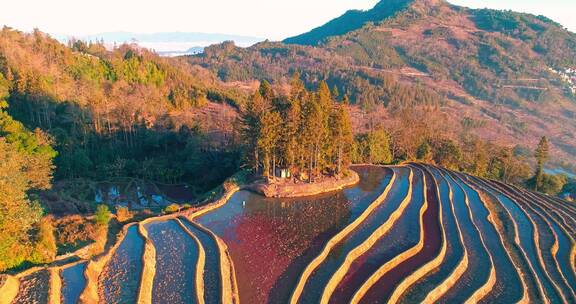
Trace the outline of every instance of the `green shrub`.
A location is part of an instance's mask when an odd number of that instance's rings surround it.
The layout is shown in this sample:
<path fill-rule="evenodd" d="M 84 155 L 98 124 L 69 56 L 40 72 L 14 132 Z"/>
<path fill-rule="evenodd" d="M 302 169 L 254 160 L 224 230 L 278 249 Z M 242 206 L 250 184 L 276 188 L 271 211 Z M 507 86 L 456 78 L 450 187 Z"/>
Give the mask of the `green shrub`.
<path fill-rule="evenodd" d="M 180 206 L 177 204 L 172 204 L 164 208 L 165 213 L 174 213 L 179 211 L 180 210 Z"/>
<path fill-rule="evenodd" d="M 32 251 L 30 258 L 30 262 L 37 264 L 42 264 L 51 262 L 55 259 L 57 250 L 56 239 L 54 233 L 54 229 L 52 217 L 48 216 L 41 219 L 41 220 L 38 224 L 38 229 L 36 237 L 36 243 Z"/>
<path fill-rule="evenodd" d="M 95 215 L 95 220 L 98 225 L 104 226 L 108 225 L 109 222 L 111 218 L 111 213 L 108 206 L 106 205 L 99 205 L 97 208 Z"/>
<path fill-rule="evenodd" d="M 390 146 L 390 137 L 384 129 L 377 129 L 368 133 L 356 135 L 353 156 L 353 162 L 358 163 L 367 163 L 384 165 L 385 164 L 390 164 L 393 160 L 392 152 Z"/>

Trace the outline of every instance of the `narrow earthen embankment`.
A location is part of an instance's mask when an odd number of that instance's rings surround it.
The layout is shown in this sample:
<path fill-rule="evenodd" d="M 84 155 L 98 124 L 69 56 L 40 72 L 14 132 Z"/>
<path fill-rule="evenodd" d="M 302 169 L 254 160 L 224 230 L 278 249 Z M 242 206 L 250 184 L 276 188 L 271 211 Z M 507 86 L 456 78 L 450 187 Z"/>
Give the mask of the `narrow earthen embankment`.
<path fill-rule="evenodd" d="M 198 304 L 205 304 L 204 295 L 204 287 L 205 289 L 204 280 L 204 275 L 206 259 L 206 253 L 204 248 L 202 244 L 196 235 L 189 230 L 180 220 L 181 219 L 176 219 L 176 221 L 179 225 L 194 241 L 198 250 L 198 258 L 196 263 L 195 272 L 195 280 L 196 296 L 196 300 Z"/>
<path fill-rule="evenodd" d="M 522 191 L 523 194 L 533 199 L 536 204 L 540 207 L 542 212 L 546 214 L 547 218 L 560 230 L 564 237 L 568 239 L 571 249 L 568 254 L 569 256 L 569 266 L 562 269 L 568 273 L 566 275 L 571 277 L 573 281 L 576 281 L 576 242 L 574 239 L 574 235 L 576 235 L 576 225 L 574 226 L 568 223 L 557 211 L 557 207 L 554 203 L 555 201 L 550 202 L 549 197 L 537 196 L 533 193 L 528 191 Z M 573 288 L 576 289 L 576 285 L 575 283 Z M 559 255 L 558 251 L 555 255 Z"/>
<path fill-rule="evenodd" d="M 435 294 L 434 297 L 439 297 L 438 302 L 457 303 L 463 303 L 475 292 L 483 287 L 489 279 L 490 272 L 494 267 L 486 245 L 482 240 L 481 230 L 478 226 L 472 214 L 475 212 L 471 210 L 468 196 L 459 183 L 451 177 L 449 173 L 440 168 L 435 167 L 436 175 L 442 178 L 452 196 L 453 203 L 451 207 L 453 209 L 459 227 L 461 228 L 465 251 L 465 255 L 464 260 L 460 262 L 459 266 L 463 265 L 466 267 L 456 269 L 448 281 L 451 288 L 442 289 L 440 293 Z"/>
<path fill-rule="evenodd" d="M 530 294 L 527 282 L 528 271 L 524 271 L 525 265 L 522 265 L 520 258 L 521 253 L 514 245 L 518 246 L 519 243 L 517 234 L 518 229 L 517 224 L 512 218 L 508 210 L 504 208 L 501 201 L 487 191 L 488 188 L 484 188 L 477 184 L 470 176 L 466 176 L 466 180 L 468 185 L 478 192 L 481 198 L 485 203 L 488 210 L 495 215 L 492 218 L 493 224 L 500 237 L 502 245 L 505 249 L 516 270 L 522 286 L 522 296 L 516 303 L 522 304 L 531 302 L 531 294 Z M 514 227 L 514 231 L 509 229 L 510 225 Z M 484 189 L 483 193 L 479 189 Z M 513 224 L 509 224 L 511 220 Z"/>
<path fill-rule="evenodd" d="M 352 303 L 358 303 L 364 300 L 372 303 L 376 299 L 388 299 L 388 301 L 397 301 L 405 290 L 399 290 L 399 285 L 404 281 L 407 287 L 413 283 L 410 274 L 421 275 L 417 270 L 434 256 L 438 256 L 438 252 L 441 250 L 442 242 L 440 222 L 440 205 L 433 188 L 426 174 L 422 172 L 423 195 L 424 203 L 421 208 L 419 214 L 419 240 L 416 245 L 398 255 L 383 265 L 364 282 L 354 295 Z M 415 167 L 413 170 L 421 170 Z M 394 294 L 397 289 L 398 293 Z M 395 299 L 391 298 L 393 295 Z"/>
<path fill-rule="evenodd" d="M 194 220 L 225 205 L 234 194 L 242 188 L 235 184 L 227 187 L 222 197 L 218 200 L 202 209 L 187 216 L 188 220 L 202 230 L 209 234 L 217 243 L 220 257 L 221 280 L 222 286 L 222 293 L 221 295 L 223 303 L 232 303 L 237 304 L 240 302 L 239 297 L 238 286 L 233 262 L 228 250 L 228 248 L 224 242 L 210 230 L 195 222 Z"/>
<path fill-rule="evenodd" d="M 541 250 L 543 255 L 548 272 L 553 280 L 555 280 L 561 292 L 564 293 L 564 297 L 568 302 L 572 302 L 576 301 L 575 286 L 571 286 L 563 269 L 566 265 L 561 266 L 562 260 L 559 256 L 560 245 L 561 231 L 550 218 L 538 204 L 527 204 L 528 209 L 535 215 L 534 217 L 542 232 Z"/>
<path fill-rule="evenodd" d="M 138 303 L 151 303 L 153 282 L 155 271 L 155 248 L 147 236 L 147 232 L 142 225 L 148 222 L 173 219 L 179 216 L 187 216 L 195 218 L 220 207 L 224 205 L 232 195 L 240 189 L 237 185 L 227 187 L 221 199 L 198 210 L 192 210 L 148 219 L 140 223 L 132 223 L 125 226 L 119 234 L 116 243 L 105 253 L 88 261 L 84 274 L 86 283 L 80 295 L 79 303 L 95 304 L 103 301 L 99 298 L 98 285 L 99 276 L 126 236 L 128 228 L 134 225 L 139 225 L 139 232 L 146 240 L 144 253 L 142 259 L 144 267 L 138 293 Z M 31 268 L 15 275 L 5 275 L 0 282 L 0 304 L 10 304 L 18 297 L 21 279 L 41 271 L 48 271 L 49 275 L 48 290 L 48 303 L 60 303 L 62 299 L 62 283 L 60 275 L 60 270 L 87 260 L 80 260 L 69 264 L 50 267 L 40 266 Z M 57 257 L 56 262 L 75 256 L 84 256 L 93 247 L 89 245 L 73 253 Z M 233 271 L 233 265 L 228 254 L 224 252 L 225 259 L 222 263 L 226 265 L 229 281 L 235 282 L 235 275 Z M 236 284 L 231 283 L 228 289 L 230 294 L 228 298 L 234 299 L 233 303 L 239 303 Z M 218 239 L 221 248 L 226 248 L 222 241 Z"/>
<path fill-rule="evenodd" d="M 545 286 L 544 291 L 547 296 L 546 300 L 554 303 L 560 301 L 567 302 L 564 294 L 556 281 L 551 276 L 546 266 L 542 250 L 541 241 L 543 237 L 542 224 L 539 225 L 537 216 L 530 207 L 531 202 L 529 202 L 523 198 L 517 190 L 507 185 L 499 183 L 496 183 L 496 187 L 501 191 L 509 196 L 526 215 L 530 222 L 533 228 L 533 238 L 535 255 L 535 261 L 534 266 L 539 268 L 541 283 Z"/>
<path fill-rule="evenodd" d="M 143 222 L 138 225 L 139 234 L 145 239 L 144 252 L 142 259 L 143 267 L 142 271 L 142 275 L 139 286 L 138 297 L 138 304 L 152 304 L 152 298 L 153 284 L 156 271 L 156 251 L 154 246 L 148 235 L 148 233 L 145 227 Z"/>
<path fill-rule="evenodd" d="M 312 261 L 308 265 L 300 277 L 298 283 L 293 292 L 291 298 L 291 303 L 296 304 L 298 301 L 309 278 L 312 274 L 328 256 L 332 249 L 343 240 L 366 220 L 374 210 L 384 202 L 392 189 L 397 177 L 396 173 L 392 170 L 392 177 L 389 183 L 386 187 L 381 195 L 375 199 L 361 215 L 349 225 L 337 234 L 331 239 L 327 243 L 320 254 Z M 410 178 L 410 184 L 412 177 L 412 172 Z"/>
<path fill-rule="evenodd" d="M 532 234 L 531 229 L 533 229 L 525 213 L 512 198 L 508 197 L 496 184 L 487 182 L 479 178 L 475 178 L 476 182 L 484 188 L 495 192 L 502 197 L 496 199 L 503 207 L 512 223 L 513 223 L 515 235 L 515 244 L 522 256 L 521 256 L 527 267 L 527 269 L 523 272 L 525 280 L 530 283 L 530 287 L 528 291 L 530 301 L 549 303 L 547 297 L 546 299 L 542 283 L 538 275 L 537 274 L 532 255 L 528 250 L 527 239 L 532 243 Z M 507 205 L 504 200 L 509 200 Z M 521 225 L 522 221 L 526 224 Z"/>
<path fill-rule="evenodd" d="M 230 197 L 240 189 L 237 185 L 232 185 L 227 188 L 220 199 L 200 209 L 192 212 L 176 213 L 158 217 L 147 219 L 139 223 L 139 231 L 145 240 L 145 247 L 144 254 L 142 258 L 143 264 L 143 271 L 139 289 L 138 304 L 148 304 L 152 303 L 152 293 L 156 271 L 156 251 L 145 227 L 149 223 L 176 220 L 180 217 L 183 216 L 191 220 L 221 207 L 226 204 Z M 229 270 L 233 269 L 231 260 L 226 255 L 226 248 L 222 241 L 216 238 L 217 242 L 222 249 L 221 255 L 225 255 L 221 260 L 223 272 L 226 279 L 223 283 L 224 290 L 222 298 L 226 303 L 238 303 L 237 290 L 232 283 L 226 285 L 226 282 L 236 281 L 232 277 L 236 275 Z M 198 271 L 199 266 L 197 262 L 196 280 L 195 284 L 197 291 L 196 295 L 198 301 L 204 301 L 203 266 L 201 266 L 202 270 Z M 204 256 L 202 263 L 205 263 L 205 251 Z M 233 299 L 233 301 L 226 301 L 226 299 Z M 202 276 L 201 281 L 197 277 Z M 185 229 L 186 233 L 190 232 Z"/>
<path fill-rule="evenodd" d="M 115 245 L 106 253 L 90 261 L 87 265 L 85 270 L 84 275 L 86 279 L 86 285 L 80 296 L 79 302 L 85 304 L 94 304 L 99 303 L 100 299 L 99 300 L 98 283 L 99 277 L 104 268 L 109 261 L 116 250 L 120 245 L 124 239 L 127 233 L 128 228 L 134 224 L 130 224 L 125 226 L 124 226 L 119 236 Z"/>
<path fill-rule="evenodd" d="M 206 206 L 199 210 L 189 214 L 186 216 L 191 220 L 193 220 L 200 217 L 221 207 L 225 205 L 234 194 L 241 189 L 238 185 L 233 185 L 225 189 L 224 193 L 220 199 Z"/>
<path fill-rule="evenodd" d="M 16 277 L 9 275 L 4 275 L 2 285 L 0 285 L 0 304 L 10 304 L 15 299 L 18 294 L 20 284 L 18 279 Z"/>
<path fill-rule="evenodd" d="M 194 222 L 193 224 L 199 229 L 209 234 L 216 242 L 218 249 L 220 265 L 221 292 L 221 298 L 223 303 L 232 303 L 239 304 L 239 299 L 238 286 L 233 262 L 229 253 L 228 248 L 224 241 L 217 236 L 211 231 L 200 224 Z"/>
<path fill-rule="evenodd" d="M 60 275 L 61 268 L 56 267 L 49 269 L 50 273 L 50 277 L 49 298 L 49 303 L 61 303 L 61 299 L 62 281 Z"/>
<path fill-rule="evenodd" d="M 438 211 L 437 223 L 442 233 L 441 238 L 441 246 L 440 251 L 437 256 L 408 276 L 396 287 L 389 300 L 388 303 L 397 303 L 402 295 L 414 284 L 419 280 L 423 278 L 442 264 L 446 256 L 447 248 L 447 235 L 444 224 L 442 215 L 443 213 L 443 203 L 442 205 L 439 186 L 433 175 L 424 166 L 423 170 L 427 176 L 426 181 L 430 184 L 430 188 L 435 192 L 435 197 L 431 197 L 430 200 L 435 201 Z M 424 231 L 425 236 L 430 233 L 430 229 Z M 429 244 L 429 247 L 434 247 L 434 244 Z"/>
<path fill-rule="evenodd" d="M 502 237 L 497 228 L 497 217 L 493 210 L 487 206 L 486 197 L 477 190 L 474 186 L 467 183 L 462 175 L 454 173 L 454 177 L 458 180 L 460 185 L 467 187 L 471 190 L 470 195 L 475 198 L 475 202 L 480 209 L 485 211 L 486 215 L 476 215 L 480 219 L 477 224 L 481 226 L 484 220 L 483 232 L 486 233 L 488 239 L 491 238 L 499 241 L 489 246 L 487 241 L 485 246 L 490 248 L 490 257 L 494 267 L 491 271 L 488 282 L 467 301 L 467 303 L 476 303 L 481 300 L 485 300 L 489 302 L 494 301 L 490 296 L 494 296 L 494 291 L 496 284 L 503 286 L 509 282 L 511 286 L 517 287 L 514 282 L 522 283 L 521 278 L 517 275 L 517 270 L 514 266 L 512 259 L 509 253 L 506 249 Z M 504 279 L 503 273 L 511 274 L 516 274 L 517 276 L 513 278 L 508 275 L 508 279 Z M 513 290 L 513 288 L 508 288 L 504 287 L 504 290 Z M 509 296 L 519 296 L 512 292 Z M 522 292 L 522 297 L 518 298 L 522 299 L 526 292 Z M 498 262 L 493 258 L 499 259 Z M 501 292 L 498 296 L 502 296 Z M 502 263 L 506 261 L 509 263 Z M 470 199 L 467 201 L 470 203 Z M 500 272 L 499 274 L 496 269 Z M 488 222 L 486 226 L 486 221 Z"/>
<path fill-rule="evenodd" d="M 451 179 L 455 182 L 458 188 L 463 192 L 464 196 L 464 200 L 466 205 L 468 209 L 469 215 L 476 230 L 479 232 L 480 240 L 485 251 L 488 253 L 490 265 L 490 272 L 487 281 L 478 289 L 466 300 L 466 304 L 471 303 L 477 303 L 488 294 L 492 290 L 496 283 L 496 271 L 493 257 L 487 246 L 478 224 L 477 220 L 472 211 L 472 207 L 470 202 L 470 198 L 460 183 L 458 183 L 456 178 L 451 175 L 452 174 L 444 170 L 446 175 L 449 175 Z"/>
<path fill-rule="evenodd" d="M 436 303 L 449 289 L 453 287 L 466 271 L 468 268 L 469 261 L 467 245 L 466 247 L 464 239 L 462 232 L 460 220 L 458 218 L 455 213 L 453 203 L 454 205 L 454 198 L 452 188 L 445 180 L 449 195 L 450 214 L 454 217 L 460 242 L 463 248 L 463 252 L 462 257 L 456 267 L 444 281 L 426 295 L 426 297 L 423 301 L 424 304 L 429 304 Z M 440 178 L 444 179 L 444 177 L 440 177 Z"/>
<path fill-rule="evenodd" d="M 574 234 L 561 224 L 553 215 L 553 213 L 549 212 L 554 206 L 547 206 L 547 203 L 540 198 L 531 195 L 529 192 L 527 195 L 534 198 L 537 203 L 534 207 L 539 209 L 543 217 L 555 232 L 556 241 L 555 245 L 551 249 L 551 253 L 555 258 L 557 265 L 556 265 L 568 287 L 570 288 L 573 301 L 576 301 L 576 264 L 575 260 L 576 256 L 576 245 L 573 236 Z"/>
<path fill-rule="evenodd" d="M 409 182 L 409 186 L 407 194 L 397 209 L 390 216 L 385 223 L 384 223 L 373 232 L 364 242 L 348 253 L 343 263 L 330 279 L 324 289 L 321 300 L 322 303 L 328 303 L 332 295 L 349 270 L 353 262 L 373 247 L 376 242 L 386 234 L 395 224 L 400 218 L 410 203 L 412 198 L 413 186 L 413 170 L 410 168 Z M 426 208 L 427 204 L 424 204 L 422 208 Z"/>
<path fill-rule="evenodd" d="M 218 277 L 220 290 L 218 290 L 219 296 L 219 301 L 225 303 L 238 303 L 237 288 L 235 277 L 235 273 L 233 270 L 233 265 L 231 262 L 227 247 L 222 240 L 217 237 L 214 233 L 198 223 L 192 221 L 187 218 L 182 218 L 182 221 L 185 221 L 196 229 L 206 234 L 210 238 L 217 253 L 218 266 L 217 269 L 211 269 L 208 271 L 218 271 Z"/>
<path fill-rule="evenodd" d="M 288 181 L 280 181 L 265 183 L 257 183 L 245 186 L 243 189 L 258 193 L 266 197 L 279 198 L 291 198 L 311 196 L 338 191 L 355 185 L 359 183 L 360 179 L 359 175 L 351 169 L 347 176 L 338 179 L 334 178 L 327 178 L 322 180 L 322 181 L 310 183 L 303 182 L 295 183 Z"/>

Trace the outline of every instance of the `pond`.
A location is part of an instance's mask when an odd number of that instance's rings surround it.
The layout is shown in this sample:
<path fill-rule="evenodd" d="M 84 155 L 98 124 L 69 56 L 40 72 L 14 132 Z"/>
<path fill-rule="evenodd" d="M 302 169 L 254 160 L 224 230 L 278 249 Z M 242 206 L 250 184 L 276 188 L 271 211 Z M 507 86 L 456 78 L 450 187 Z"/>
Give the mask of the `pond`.
<path fill-rule="evenodd" d="M 360 183 L 352 188 L 330 194 L 306 198 L 292 199 L 269 199 L 250 192 L 242 191 L 235 194 L 225 206 L 198 219 L 199 223 L 211 230 L 226 242 L 233 260 L 238 280 L 240 300 L 245 303 L 284 303 L 288 301 L 299 276 L 310 261 L 316 257 L 327 241 L 361 214 L 375 198 L 379 196 L 390 181 L 392 173 L 389 169 L 369 167 L 355 167 L 361 178 Z"/>

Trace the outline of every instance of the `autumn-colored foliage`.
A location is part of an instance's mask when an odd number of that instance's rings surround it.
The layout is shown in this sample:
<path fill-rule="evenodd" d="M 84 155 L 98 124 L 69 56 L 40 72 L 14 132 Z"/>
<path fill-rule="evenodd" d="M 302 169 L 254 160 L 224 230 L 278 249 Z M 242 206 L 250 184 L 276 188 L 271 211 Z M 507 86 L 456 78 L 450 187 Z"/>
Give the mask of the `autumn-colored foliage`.
<path fill-rule="evenodd" d="M 353 142 L 353 133 L 349 115 L 344 105 L 336 101 L 326 83 L 322 82 L 316 93 L 305 89 L 297 73 L 292 78 L 292 90 L 288 96 L 277 96 L 273 89 L 266 81 L 262 82 L 260 88 L 247 103 L 241 115 L 241 133 L 246 153 L 246 159 L 255 172 L 261 173 L 266 177 L 278 175 L 277 168 L 288 170 L 293 174 L 306 175 L 311 180 L 316 176 L 323 174 L 339 175 L 344 172 L 351 161 L 351 149 Z"/>

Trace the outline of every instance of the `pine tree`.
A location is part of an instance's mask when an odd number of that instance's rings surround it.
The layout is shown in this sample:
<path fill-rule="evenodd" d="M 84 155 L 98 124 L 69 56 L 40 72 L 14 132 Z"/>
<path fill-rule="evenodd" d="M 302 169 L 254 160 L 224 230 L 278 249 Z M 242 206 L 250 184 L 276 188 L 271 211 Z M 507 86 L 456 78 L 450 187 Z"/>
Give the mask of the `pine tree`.
<path fill-rule="evenodd" d="M 275 97 L 275 95 L 271 85 L 267 80 L 263 80 L 260 84 L 259 91 L 260 95 L 266 100 L 268 101 L 272 101 Z"/>
<path fill-rule="evenodd" d="M 332 149 L 332 161 L 336 166 L 336 173 L 341 175 L 343 167 L 347 167 L 350 162 L 350 153 L 353 142 L 353 136 L 352 127 L 349 116 L 344 106 L 341 105 L 334 108 L 331 116 L 329 125 L 330 127 Z"/>
<path fill-rule="evenodd" d="M 341 174 L 351 161 L 350 157 L 353 144 L 353 137 L 350 119 L 345 106 L 333 102 L 331 93 L 326 83 L 322 81 L 317 92 L 311 94 L 304 87 L 297 73 L 292 80 L 292 89 L 289 96 L 275 97 L 268 83 L 263 81 L 261 86 L 247 103 L 239 120 L 242 125 L 241 132 L 246 151 L 246 158 L 256 172 L 260 172 L 267 177 L 276 172 L 276 167 L 280 166 L 301 173 L 307 170 L 310 182 L 319 174 L 330 173 Z M 263 95 L 267 96 L 273 100 L 265 99 Z"/>
<path fill-rule="evenodd" d="M 284 114 L 284 124 L 282 128 L 282 144 L 281 157 L 286 168 L 289 169 L 296 165 L 298 156 L 301 152 L 301 147 L 300 143 L 297 139 L 300 128 L 300 122 L 302 117 L 300 100 L 291 100 Z"/>
<path fill-rule="evenodd" d="M 335 86 L 337 85 L 333 86 L 332 92 L 332 96 L 334 99 L 338 99 L 338 98 L 340 95 L 339 91 L 337 86 Z"/>
<path fill-rule="evenodd" d="M 549 157 L 549 143 L 547 137 L 542 137 L 535 151 L 535 157 L 537 161 L 537 165 L 535 175 L 535 190 L 537 191 L 541 188 L 543 181 L 544 173 L 543 168 L 545 163 Z"/>
<path fill-rule="evenodd" d="M 263 153 L 263 170 L 264 176 L 269 177 L 271 169 L 273 176 L 275 176 L 277 156 L 277 152 L 279 147 L 280 131 L 282 120 L 278 112 L 267 112 L 263 114 L 261 122 L 261 131 L 257 143 L 258 149 Z"/>
<path fill-rule="evenodd" d="M 350 98 L 348 94 L 344 95 L 342 102 L 343 105 L 349 105 L 350 103 Z"/>
<path fill-rule="evenodd" d="M 324 140 L 326 132 L 322 110 L 316 96 L 313 95 L 312 98 L 305 102 L 302 124 L 302 136 L 301 140 L 305 147 L 308 161 L 307 167 L 309 172 L 309 181 L 311 182 L 313 178 L 317 173 L 319 165 L 319 159 L 320 145 L 325 142 Z"/>
<path fill-rule="evenodd" d="M 331 109 L 332 103 L 332 96 L 329 88 L 326 82 L 322 81 L 319 86 L 317 94 L 318 96 L 318 101 L 322 111 L 325 113 L 329 113 Z"/>
<path fill-rule="evenodd" d="M 241 136 L 247 151 L 247 156 L 255 172 L 258 172 L 260 163 L 258 145 L 258 139 L 261 133 L 261 122 L 262 116 L 267 109 L 266 102 L 259 92 L 261 91 L 256 91 L 252 98 L 247 101 L 245 108 L 241 114 L 240 118 L 242 127 L 241 130 Z"/>
<path fill-rule="evenodd" d="M 290 83 L 291 89 L 289 98 L 294 101 L 295 100 L 303 101 L 306 97 L 307 93 L 304 83 L 301 79 L 301 75 L 297 72 L 295 72 L 292 77 Z"/>

